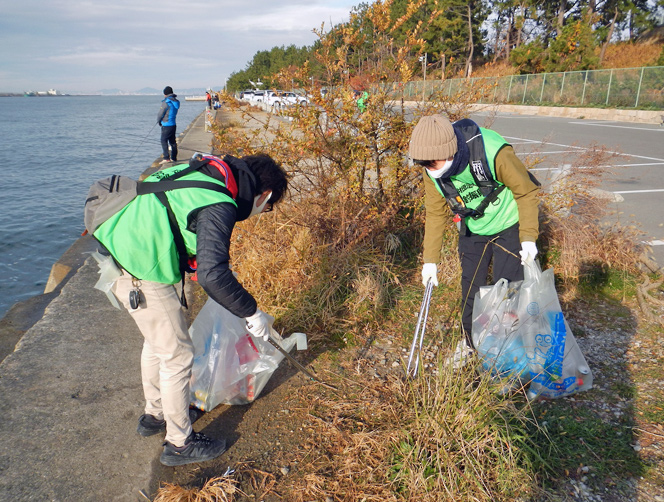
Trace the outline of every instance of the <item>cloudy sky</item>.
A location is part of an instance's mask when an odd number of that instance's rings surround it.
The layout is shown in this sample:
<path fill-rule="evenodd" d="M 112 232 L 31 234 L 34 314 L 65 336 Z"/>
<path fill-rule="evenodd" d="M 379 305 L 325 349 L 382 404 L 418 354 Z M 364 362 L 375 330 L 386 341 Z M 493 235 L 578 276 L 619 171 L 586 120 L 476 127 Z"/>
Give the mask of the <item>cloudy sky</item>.
<path fill-rule="evenodd" d="M 350 9 L 360 1 L 342 0 L 0 0 L 0 92 L 40 91 L 52 88 L 65 92 L 90 92 L 115 88 L 130 92 L 147 87 L 161 89 L 167 84 L 176 89 L 199 87 L 221 88 L 232 71 L 243 70 L 257 51 L 294 44 L 298 46 L 311 45 L 318 37 L 311 31 L 325 23 L 326 30 L 332 25 L 348 20 Z"/>

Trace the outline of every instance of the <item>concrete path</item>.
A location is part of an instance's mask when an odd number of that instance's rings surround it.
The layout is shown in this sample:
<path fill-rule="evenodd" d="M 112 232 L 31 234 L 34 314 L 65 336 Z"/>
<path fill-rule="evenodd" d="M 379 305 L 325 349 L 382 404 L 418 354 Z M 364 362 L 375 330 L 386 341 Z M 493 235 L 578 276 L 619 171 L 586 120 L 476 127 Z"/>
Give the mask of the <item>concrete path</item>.
<path fill-rule="evenodd" d="M 140 378 L 140 358 L 142 336 L 127 312 L 114 309 L 103 293 L 93 288 L 99 276 L 96 261 L 79 259 L 78 265 L 67 264 L 71 271 L 53 293 L 43 296 L 47 305 L 42 316 L 23 334 L 15 320 L 23 317 L 27 319 L 36 302 L 29 302 L 12 308 L 12 314 L 0 321 L 6 331 L 14 330 L 21 336 L 15 351 L 9 352 L 0 365 L 0 502 L 37 501 L 147 501 L 141 493 L 154 494 L 158 470 L 164 469 L 158 459 L 162 449 L 163 435 L 144 438 L 136 433 L 137 418 L 142 414 L 144 402 Z M 201 114 L 179 138 L 181 160 L 187 159 L 195 152 L 209 152 L 212 135 L 204 130 L 204 114 Z M 92 239 L 83 237 L 74 246 L 79 254 L 94 248 Z"/>

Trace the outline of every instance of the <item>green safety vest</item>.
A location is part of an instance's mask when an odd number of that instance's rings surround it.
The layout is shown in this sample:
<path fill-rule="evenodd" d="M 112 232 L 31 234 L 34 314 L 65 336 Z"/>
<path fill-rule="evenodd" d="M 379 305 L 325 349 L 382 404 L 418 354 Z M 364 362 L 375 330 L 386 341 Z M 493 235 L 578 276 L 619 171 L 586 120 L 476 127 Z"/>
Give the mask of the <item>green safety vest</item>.
<path fill-rule="evenodd" d="M 182 280 L 182 276 L 179 257 L 167 210 L 156 194 L 151 193 L 137 196 L 121 210 L 106 221 L 93 233 L 94 237 L 102 243 L 120 265 L 132 275 L 138 279 L 168 284 L 176 284 Z M 204 188 L 182 188 L 164 192 L 183 238 L 186 252 L 189 256 L 196 256 L 196 234 L 188 229 L 198 212 L 205 207 L 221 203 L 230 203 L 236 206 L 236 202 L 227 194 Z M 146 178 L 144 182 L 156 182 L 168 176 L 188 168 L 188 164 L 181 164 L 155 173 Z M 211 182 L 225 187 L 224 183 L 198 171 L 191 171 L 178 179 Z"/>
<path fill-rule="evenodd" d="M 366 103 L 368 100 L 369 96 L 368 92 L 364 91 L 361 96 L 362 97 L 358 98 L 356 102 L 360 113 L 364 113 L 366 110 Z"/>
<path fill-rule="evenodd" d="M 465 224 L 470 231 L 477 235 L 494 235 L 517 223 L 519 219 L 518 208 L 512 192 L 501 183 L 496 180 L 495 167 L 495 159 L 499 151 L 508 144 L 502 136 L 491 130 L 483 128 L 476 128 L 480 130 L 481 136 L 468 132 L 467 142 L 471 152 L 470 162 L 462 172 L 449 178 L 453 186 L 466 209 L 471 210 L 479 208 L 491 190 L 487 190 L 487 186 L 496 189 L 497 198 L 484 207 L 479 215 L 465 217 Z M 481 160 L 486 160 L 492 179 L 485 179 L 481 184 L 477 178 L 477 166 L 482 173 Z M 449 193 L 446 195 L 443 190 L 444 181 L 430 177 L 439 193 L 452 205 L 453 196 Z M 471 171 L 473 164 L 475 164 L 475 177 Z M 471 141 L 476 142 L 471 145 Z M 457 212 L 453 206 L 453 211 Z"/>

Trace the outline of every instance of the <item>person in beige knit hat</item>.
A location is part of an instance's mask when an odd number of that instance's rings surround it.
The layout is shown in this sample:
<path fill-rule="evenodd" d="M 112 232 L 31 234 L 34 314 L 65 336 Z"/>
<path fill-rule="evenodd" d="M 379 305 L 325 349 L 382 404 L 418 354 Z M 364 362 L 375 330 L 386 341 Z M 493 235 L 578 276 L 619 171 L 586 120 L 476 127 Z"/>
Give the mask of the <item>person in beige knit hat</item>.
<path fill-rule="evenodd" d="M 444 226 L 448 223 L 446 205 L 451 209 L 460 232 L 458 249 L 462 270 L 462 323 L 465 339 L 458 343 L 453 359 L 455 366 L 461 365 L 473 350 L 471 331 L 474 299 L 479 288 L 487 284 L 489 266 L 493 258 L 493 282 L 503 277 L 512 282 L 524 279 L 522 263 L 528 255 L 535 257 L 538 251 L 535 243 L 539 234 L 537 198 L 539 184 L 516 156 L 512 147 L 496 132 L 479 126 L 469 118 L 452 123 L 444 116 L 437 114 L 422 117 L 413 130 L 409 147 L 409 156 L 422 170 L 425 189 L 425 206 L 426 212 L 422 276 L 424 286 L 430 281 L 438 287 L 437 265 L 440 261 Z"/>

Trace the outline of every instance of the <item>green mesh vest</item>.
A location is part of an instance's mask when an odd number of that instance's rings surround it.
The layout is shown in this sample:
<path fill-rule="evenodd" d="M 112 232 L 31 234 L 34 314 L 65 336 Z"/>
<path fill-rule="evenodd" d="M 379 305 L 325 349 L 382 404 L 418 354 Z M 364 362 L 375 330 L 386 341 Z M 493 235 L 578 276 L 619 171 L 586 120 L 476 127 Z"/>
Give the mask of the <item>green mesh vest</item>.
<path fill-rule="evenodd" d="M 138 196 L 120 211 L 103 223 L 92 235 L 101 242 L 123 268 L 138 279 L 168 284 L 176 284 L 182 280 L 177 252 L 166 208 L 153 193 Z M 196 253 L 196 234 L 187 229 L 199 210 L 218 203 L 229 203 L 236 205 L 235 201 L 225 194 L 202 188 L 183 188 L 165 192 L 185 242 L 187 253 L 193 257 Z M 145 182 L 156 182 L 166 176 L 187 168 L 188 164 L 182 164 L 157 172 L 146 178 Z M 212 182 L 225 187 L 224 183 L 194 170 L 178 179 L 185 180 L 194 180 Z"/>
<path fill-rule="evenodd" d="M 494 235 L 519 222 L 518 208 L 511 191 L 507 188 L 502 191 L 497 200 L 488 205 L 482 217 L 476 219 L 472 218 L 465 218 L 465 223 L 471 232 L 478 235 Z M 471 173 L 470 163 L 462 172 L 449 178 L 467 207 L 473 209 L 478 207 L 484 197 Z M 496 179 L 495 168 L 495 158 L 500 149 L 508 143 L 497 133 L 488 129 L 480 128 L 482 135 L 486 157 L 492 176 Z M 430 177 L 439 193 L 445 198 L 443 191 L 435 179 Z M 497 185 L 503 185 L 496 180 Z"/>

